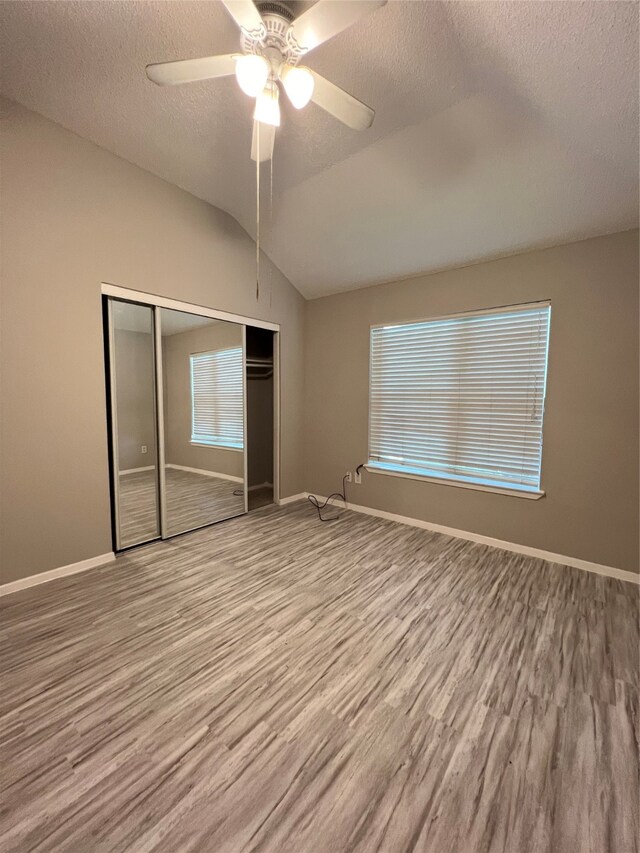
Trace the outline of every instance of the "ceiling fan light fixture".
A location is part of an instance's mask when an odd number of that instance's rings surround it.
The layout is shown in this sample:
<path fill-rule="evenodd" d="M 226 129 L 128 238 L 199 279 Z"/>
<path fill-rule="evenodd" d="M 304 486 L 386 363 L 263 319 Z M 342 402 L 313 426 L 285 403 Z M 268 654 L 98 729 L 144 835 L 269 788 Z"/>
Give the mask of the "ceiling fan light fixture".
<path fill-rule="evenodd" d="M 270 80 L 266 84 L 263 90 L 257 97 L 254 118 L 256 121 L 276 127 L 280 127 L 279 90 L 275 82 Z"/>
<path fill-rule="evenodd" d="M 281 79 L 288 97 L 292 104 L 296 109 L 300 109 L 306 106 L 311 99 L 314 89 L 314 78 L 309 68 L 286 65 L 281 72 Z"/>
<path fill-rule="evenodd" d="M 262 56 L 254 54 L 240 55 L 236 60 L 235 73 L 238 84 L 244 93 L 251 97 L 258 97 L 264 89 L 270 73 L 270 66 L 267 60 Z"/>
<path fill-rule="evenodd" d="M 315 71 L 299 66 L 298 62 L 309 51 L 346 30 L 368 13 L 385 5 L 389 0 L 349 0 L 339 3 L 334 0 L 316 0 L 297 17 L 288 7 L 286 0 L 220 0 L 240 30 L 241 54 L 235 53 L 148 64 L 145 69 L 149 80 L 160 86 L 173 86 L 217 79 L 235 75 L 243 92 L 256 99 L 251 157 L 256 161 L 271 160 L 276 128 L 280 126 L 279 88 L 281 84 L 293 106 L 300 111 L 311 99 L 322 110 L 353 130 L 365 130 L 371 126 L 375 114 L 371 108 Z"/>

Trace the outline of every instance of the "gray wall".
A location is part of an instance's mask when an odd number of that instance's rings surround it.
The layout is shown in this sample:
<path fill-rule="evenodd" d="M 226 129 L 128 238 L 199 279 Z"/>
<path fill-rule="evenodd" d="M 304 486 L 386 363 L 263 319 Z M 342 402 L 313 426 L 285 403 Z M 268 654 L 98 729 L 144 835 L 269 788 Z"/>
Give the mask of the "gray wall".
<path fill-rule="evenodd" d="M 165 425 L 165 463 L 179 465 L 244 478 L 244 454 L 239 451 L 191 444 L 191 408 L 190 363 L 189 356 L 193 353 L 218 350 L 234 346 L 242 347 L 242 326 L 232 323 L 222 322 L 180 333 L 163 336 L 163 365 Z"/>
<path fill-rule="evenodd" d="M 237 223 L 224 213 L 13 103 L 1 102 L 5 110 L 2 161 L 2 305 L 0 355 L 2 391 L 0 503 L 3 583 L 111 551 L 100 283 L 105 281 L 281 324 L 282 496 L 309 490 L 325 494 L 337 487 L 342 474 L 367 457 L 368 325 L 547 298 L 553 305 L 543 467 L 544 500 L 534 501 L 365 473 L 364 485 L 349 487 L 353 502 L 629 570 L 638 569 L 638 234 L 629 232 L 393 284 L 370 288 L 307 303 L 274 267 L 272 296 L 255 303 L 254 244 Z M 302 471 L 303 411 L 306 424 L 306 471 Z M 305 313 L 309 331 L 303 344 Z"/>
<path fill-rule="evenodd" d="M 348 486 L 348 499 L 355 503 L 631 571 L 638 572 L 639 511 L 638 500 L 638 231 L 631 231 L 433 275 L 322 298 L 306 304 L 306 490 L 326 495 L 340 487 L 342 474 L 367 458 L 369 326 L 543 299 L 552 300 L 552 313 L 542 475 L 546 497 L 536 501 L 365 472 L 362 486 Z"/>
<path fill-rule="evenodd" d="M 155 386 L 153 340 L 150 333 L 139 332 L 118 329 L 114 331 L 118 438 L 118 459 L 120 472 L 156 464 L 156 434 L 154 392 Z M 142 445 L 147 447 L 147 453 L 143 454 L 141 450 Z"/>
<path fill-rule="evenodd" d="M 304 300 L 276 268 L 272 269 L 273 294 L 255 300 L 255 243 L 230 216 L 18 105 L 3 100 L 2 201 L 1 211 L 2 263 L 1 377 L 3 397 L 0 494 L 2 561 L 0 573 L 3 583 L 111 551 L 106 419 L 100 285 L 103 281 L 281 324 L 282 497 L 304 489 L 301 471 Z M 263 257 L 263 274 L 269 276 L 269 262 Z"/>

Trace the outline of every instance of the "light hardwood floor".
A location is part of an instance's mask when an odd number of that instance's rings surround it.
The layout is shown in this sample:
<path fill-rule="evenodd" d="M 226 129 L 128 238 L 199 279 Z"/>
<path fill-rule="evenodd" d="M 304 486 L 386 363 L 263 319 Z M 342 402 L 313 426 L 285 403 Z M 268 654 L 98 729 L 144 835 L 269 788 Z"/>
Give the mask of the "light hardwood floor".
<path fill-rule="evenodd" d="M 313 853 L 422 851 L 426 853 L 632 853 L 638 849 L 638 589 L 630 584 L 346 511 L 337 523 L 321 524 L 308 503 L 282 508 L 271 507 L 174 540 L 132 551 L 109 566 L 20 592 L 2 600 L 1 786 L 0 847 L 3 851 L 179 851 Z"/>

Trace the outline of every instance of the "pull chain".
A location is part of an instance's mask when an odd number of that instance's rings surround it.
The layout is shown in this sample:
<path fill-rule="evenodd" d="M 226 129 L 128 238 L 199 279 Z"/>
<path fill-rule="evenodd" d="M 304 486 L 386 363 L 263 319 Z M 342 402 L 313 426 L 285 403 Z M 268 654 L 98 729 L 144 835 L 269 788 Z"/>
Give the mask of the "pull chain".
<path fill-rule="evenodd" d="M 256 159 L 256 301 L 259 301 L 259 281 L 260 259 L 260 122 L 256 122 L 256 140 L 257 144 Z"/>
<path fill-rule="evenodd" d="M 270 159 L 270 197 L 269 220 L 269 230 L 271 236 L 273 233 L 273 155 Z M 272 282 L 272 270 L 273 266 L 272 262 L 269 266 L 269 305 L 271 308 L 272 302 L 272 293 L 273 289 Z"/>

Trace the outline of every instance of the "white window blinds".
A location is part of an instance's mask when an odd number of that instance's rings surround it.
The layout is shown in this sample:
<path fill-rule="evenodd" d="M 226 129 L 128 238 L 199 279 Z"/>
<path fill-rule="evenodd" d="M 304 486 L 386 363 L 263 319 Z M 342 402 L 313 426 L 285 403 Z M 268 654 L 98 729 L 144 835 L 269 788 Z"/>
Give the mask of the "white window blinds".
<path fill-rule="evenodd" d="M 549 303 L 538 303 L 407 324 L 372 328 L 370 344 L 370 387 L 369 464 L 375 468 L 502 488 L 535 492 L 540 490 L 542 435 L 550 313 Z"/>
<path fill-rule="evenodd" d="M 243 402 L 242 349 L 240 347 L 190 355 L 192 402 L 192 430 L 191 441 L 200 444 L 239 449 L 243 448 L 244 423 Z"/>

